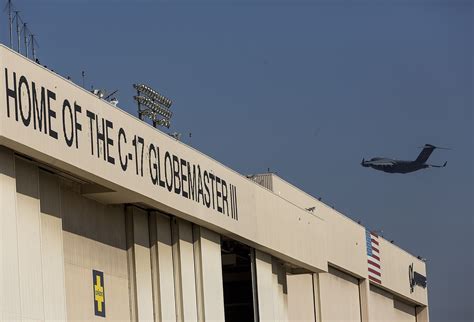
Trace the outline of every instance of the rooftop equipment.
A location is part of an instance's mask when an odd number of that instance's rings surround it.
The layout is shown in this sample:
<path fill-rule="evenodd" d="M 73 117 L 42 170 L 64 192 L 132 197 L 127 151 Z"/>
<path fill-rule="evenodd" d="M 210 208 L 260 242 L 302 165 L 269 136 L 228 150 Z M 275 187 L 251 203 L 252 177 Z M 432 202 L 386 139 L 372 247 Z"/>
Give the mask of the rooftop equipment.
<path fill-rule="evenodd" d="M 134 98 L 138 105 L 138 115 L 141 120 L 144 120 L 144 116 L 148 118 L 152 121 L 154 127 L 161 126 L 169 128 L 170 126 L 170 120 L 172 116 L 172 112 L 170 110 L 171 104 L 172 106 L 172 101 L 159 93 L 153 89 L 149 86 L 142 84 L 134 84 L 133 87 L 137 90 L 137 94 Z"/>

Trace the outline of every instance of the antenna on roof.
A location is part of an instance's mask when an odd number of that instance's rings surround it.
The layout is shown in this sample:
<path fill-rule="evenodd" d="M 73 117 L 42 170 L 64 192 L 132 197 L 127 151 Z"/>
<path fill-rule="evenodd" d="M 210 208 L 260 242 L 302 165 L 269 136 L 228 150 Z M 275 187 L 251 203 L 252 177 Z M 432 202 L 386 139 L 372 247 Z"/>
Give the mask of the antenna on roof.
<path fill-rule="evenodd" d="M 20 30 L 19 25 L 20 21 L 19 12 L 18 10 L 15 10 L 15 15 L 14 19 L 16 20 L 16 24 L 17 42 L 17 52 L 20 53 Z"/>
<path fill-rule="evenodd" d="M 108 95 L 103 99 L 105 100 L 112 104 L 112 105 L 117 106 L 119 102 L 117 98 L 114 95 L 119 91 L 118 89 L 114 91 L 110 94 Z"/>
<path fill-rule="evenodd" d="M 109 98 L 110 98 L 119 91 L 118 90 L 118 89 L 114 91 L 110 94 L 105 97 L 104 96 L 104 100 L 109 100 Z"/>
<path fill-rule="evenodd" d="M 8 0 L 6 5 L 5 10 L 8 10 L 9 26 L 9 42 L 10 48 L 13 48 L 12 39 L 12 23 L 13 25 L 12 9 L 13 7 L 12 0 Z"/>
<path fill-rule="evenodd" d="M 24 39 L 25 55 L 28 59 L 28 33 L 29 31 L 27 27 L 27 23 L 25 21 L 23 24 L 23 33 Z"/>
<path fill-rule="evenodd" d="M 8 10 L 9 28 L 9 34 L 10 48 L 13 49 L 13 23 L 17 24 L 16 25 L 16 30 L 17 42 L 16 51 L 21 54 L 21 38 L 23 33 L 24 50 L 24 54 L 28 59 L 29 53 L 29 45 L 31 44 L 32 50 L 31 48 L 32 57 L 38 64 L 39 62 L 36 56 L 35 45 L 37 49 L 39 47 L 37 41 L 35 41 L 35 36 L 28 27 L 26 22 L 22 19 L 20 15 L 20 11 L 16 9 L 11 0 L 7 0 L 7 2 L 4 10 Z M 14 13 L 14 15 L 11 14 Z"/>
<path fill-rule="evenodd" d="M 30 33 L 30 40 L 32 52 L 32 59 L 36 61 L 37 59 L 35 49 L 35 45 L 37 49 L 38 48 L 39 48 L 38 42 L 37 42 L 34 34 Z"/>

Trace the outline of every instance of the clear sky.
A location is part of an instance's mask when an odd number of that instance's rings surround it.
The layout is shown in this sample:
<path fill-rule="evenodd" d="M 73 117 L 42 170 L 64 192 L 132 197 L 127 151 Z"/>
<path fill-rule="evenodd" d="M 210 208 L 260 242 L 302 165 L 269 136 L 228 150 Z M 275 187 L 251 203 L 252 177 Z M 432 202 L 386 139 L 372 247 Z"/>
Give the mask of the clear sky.
<path fill-rule="evenodd" d="M 134 114 L 132 82 L 143 82 L 149 84 L 174 100 L 172 131 L 182 132 L 184 141 L 243 174 L 266 172 L 269 168 L 283 178 L 312 194 L 371 229 L 383 230 L 383 235 L 410 252 L 427 258 L 431 321 L 474 321 L 473 275 L 474 271 L 473 74 L 473 20 L 473 1 L 444 0 L 312 1 L 307 0 L 187 1 L 65 1 L 14 0 L 24 19 L 39 39 L 38 55 L 42 63 L 81 84 L 81 70 L 86 72 L 86 86 L 119 91 L 120 107 Z M 449 163 L 445 169 L 429 169 L 406 175 L 392 175 L 359 166 L 363 157 L 383 156 L 413 160 L 420 151 L 416 148 L 426 143 L 450 147 L 452 151 L 436 150 L 430 160 L 436 164 Z M 1 40 L 7 44 L 6 17 L 3 13 L 1 24 Z"/>

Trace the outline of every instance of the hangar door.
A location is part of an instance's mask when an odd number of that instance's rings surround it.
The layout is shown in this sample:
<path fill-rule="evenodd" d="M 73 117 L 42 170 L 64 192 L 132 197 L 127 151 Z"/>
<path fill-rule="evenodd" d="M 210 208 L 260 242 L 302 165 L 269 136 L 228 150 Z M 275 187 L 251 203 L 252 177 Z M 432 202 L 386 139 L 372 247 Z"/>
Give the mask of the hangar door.
<path fill-rule="evenodd" d="M 328 273 L 323 273 L 319 274 L 320 300 L 322 321 L 361 321 L 359 286 L 359 282 L 356 278 L 334 268 L 330 267 Z"/>
<path fill-rule="evenodd" d="M 411 322 L 416 322 L 416 310 L 415 306 L 396 298 L 392 294 L 372 285 L 370 287 L 370 314 L 371 320 L 382 322 L 388 321 Z"/>

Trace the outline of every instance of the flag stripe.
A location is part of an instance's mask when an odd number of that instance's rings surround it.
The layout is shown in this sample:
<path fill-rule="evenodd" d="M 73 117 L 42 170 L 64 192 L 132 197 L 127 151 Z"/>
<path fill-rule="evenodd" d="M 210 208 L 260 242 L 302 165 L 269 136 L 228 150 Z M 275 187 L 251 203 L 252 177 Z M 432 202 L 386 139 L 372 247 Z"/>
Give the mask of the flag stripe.
<path fill-rule="evenodd" d="M 371 253 L 373 254 L 369 255 L 368 256 L 369 259 L 373 259 L 375 261 L 380 261 L 380 258 L 378 254 Z"/>
<path fill-rule="evenodd" d="M 378 268 L 380 268 L 380 265 L 370 260 L 368 260 L 368 263 Z"/>
<path fill-rule="evenodd" d="M 376 275 L 381 277 L 381 273 L 369 267 L 368 269 L 369 271 L 370 272 Z"/>
<path fill-rule="evenodd" d="M 369 279 L 380 284 L 381 284 L 381 280 L 378 279 L 374 277 L 369 275 Z"/>

